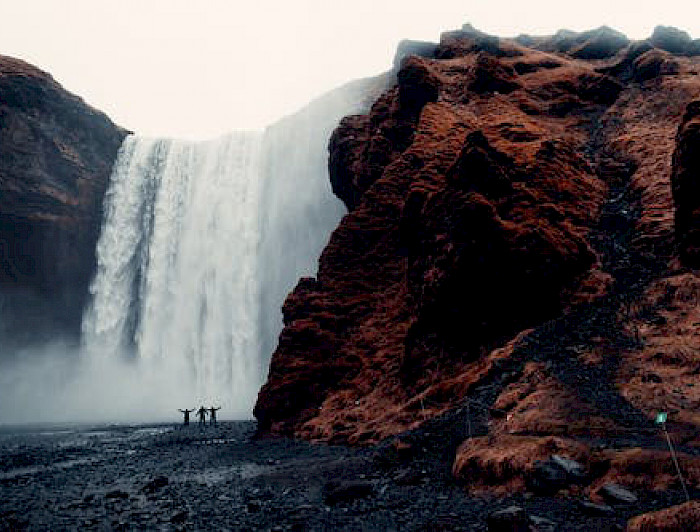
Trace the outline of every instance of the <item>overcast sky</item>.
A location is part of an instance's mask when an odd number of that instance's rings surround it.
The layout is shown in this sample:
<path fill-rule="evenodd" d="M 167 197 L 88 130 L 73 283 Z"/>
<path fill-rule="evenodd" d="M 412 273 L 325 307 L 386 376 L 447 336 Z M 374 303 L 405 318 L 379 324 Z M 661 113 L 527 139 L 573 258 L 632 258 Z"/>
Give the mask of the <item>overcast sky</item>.
<path fill-rule="evenodd" d="M 199 0 L 0 0 L 0 54 L 20 57 L 50 72 L 60 83 L 112 117 L 116 123 L 142 134 L 205 139 L 234 129 L 259 128 L 296 109 L 319 94 L 352 79 L 375 74 L 390 67 L 396 44 L 403 38 L 438 41 L 440 33 L 469 22 L 481 30 L 506 37 L 521 33 L 550 34 L 560 28 L 582 30 L 607 24 L 634 38 L 647 37 L 656 24 L 675 25 L 700 38 L 700 0 L 593 0 L 568 2 L 563 0 L 419 0 Z"/>

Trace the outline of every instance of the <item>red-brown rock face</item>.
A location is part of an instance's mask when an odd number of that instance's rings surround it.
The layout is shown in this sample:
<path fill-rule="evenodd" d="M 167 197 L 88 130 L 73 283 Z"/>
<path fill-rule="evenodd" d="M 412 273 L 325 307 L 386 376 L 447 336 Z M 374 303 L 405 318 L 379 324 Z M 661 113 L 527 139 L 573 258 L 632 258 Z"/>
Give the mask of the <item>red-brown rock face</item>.
<path fill-rule="evenodd" d="M 488 403 L 482 430 L 495 438 L 539 434 L 559 438 L 595 423 L 603 433 L 624 426 L 646 425 L 653 414 L 642 398 L 653 397 L 655 382 L 641 379 L 644 333 L 654 342 L 660 327 L 642 327 L 636 301 L 647 310 L 671 303 L 656 298 L 652 281 L 668 275 L 674 241 L 673 207 L 670 182 L 674 149 L 674 190 L 680 199 L 676 230 L 680 242 L 692 242 L 699 195 L 693 185 L 695 118 L 688 104 L 700 96 L 695 42 L 660 28 L 651 42 L 633 43 L 607 27 L 581 34 L 563 32 L 548 38 L 497 39 L 468 28 L 444 35 L 432 58 L 410 56 L 402 63 L 395 86 L 378 100 L 368 115 L 345 117 L 329 142 L 332 187 L 350 209 L 323 252 L 317 279 L 303 279 L 284 304 L 285 326 L 255 410 L 262 433 L 297 435 L 309 439 L 357 443 L 374 441 L 415 427 L 470 397 Z M 684 396 L 677 401 L 692 409 L 697 400 L 691 388 L 675 388 Z M 678 431 L 688 437 L 696 420 L 689 411 Z M 541 417 L 513 417 L 519 408 L 541 411 Z M 676 367 L 664 367 L 669 379 L 682 379 Z M 464 450 L 473 454 L 469 468 L 479 462 L 480 448 Z M 491 420 L 489 406 L 503 413 Z"/>
<path fill-rule="evenodd" d="M 45 328 L 79 331 L 80 316 L 95 261 L 95 246 L 101 222 L 101 206 L 113 162 L 126 132 L 116 126 L 103 114 L 87 106 L 83 101 L 67 92 L 47 74 L 19 60 L 0 56 L 0 290 L 4 306 L 2 339 L 16 338 L 18 332 L 33 340 Z"/>
<path fill-rule="evenodd" d="M 689 104 L 678 131 L 676 148 L 673 158 L 673 171 L 672 180 L 674 201 L 676 205 L 675 222 L 676 235 L 681 259 L 691 267 L 696 268 L 700 267 L 700 99 Z"/>

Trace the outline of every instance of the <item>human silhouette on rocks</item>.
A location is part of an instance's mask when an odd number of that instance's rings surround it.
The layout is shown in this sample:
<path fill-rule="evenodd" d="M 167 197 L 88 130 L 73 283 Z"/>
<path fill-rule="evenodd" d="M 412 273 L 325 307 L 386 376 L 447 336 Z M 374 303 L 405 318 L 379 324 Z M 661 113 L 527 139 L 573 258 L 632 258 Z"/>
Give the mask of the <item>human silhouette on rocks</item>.
<path fill-rule="evenodd" d="M 213 406 L 209 408 L 210 416 L 210 424 L 211 424 L 215 426 L 217 425 L 217 421 L 216 412 L 217 411 L 221 409 L 221 407 L 213 407 Z"/>
<path fill-rule="evenodd" d="M 183 423 L 184 426 L 188 426 L 190 421 L 190 413 L 195 411 L 195 409 L 178 409 L 183 415 L 184 416 Z"/>
<path fill-rule="evenodd" d="M 202 405 L 197 411 L 197 415 L 199 419 L 199 422 L 200 426 L 205 424 L 206 423 L 206 419 L 207 409 Z"/>

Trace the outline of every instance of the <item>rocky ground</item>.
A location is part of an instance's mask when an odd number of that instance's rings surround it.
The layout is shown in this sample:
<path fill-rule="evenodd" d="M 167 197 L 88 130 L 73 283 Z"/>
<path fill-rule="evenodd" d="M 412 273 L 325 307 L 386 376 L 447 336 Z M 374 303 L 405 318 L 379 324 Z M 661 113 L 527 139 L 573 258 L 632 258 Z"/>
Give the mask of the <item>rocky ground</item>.
<path fill-rule="evenodd" d="M 503 497 L 469 495 L 453 478 L 432 441 L 430 427 L 405 436 L 412 444 L 397 445 L 395 441 L 361 449 L 304 443 L 287 439 L 254 439 L 255 425 L 249 422 L 223 422 L 218 428 L 180 427 L 171 425 L 71 427 L 14 430 L 4 429 L 0 434 L 0 530 L 150 529 L 309 530 L 495 530 L 499 511 L 510 508 L 506 518 L 511 522 L 526 521 L 537 530 L 622 530 L 630 517 L 684 501 L 680 489 L 659 493 L 635 492 L 636 501 L 626 503 L 610 499 L 610 505 L 586 505 L 584 497 L 576 495 L 555 497 L 531 494 Z"/>

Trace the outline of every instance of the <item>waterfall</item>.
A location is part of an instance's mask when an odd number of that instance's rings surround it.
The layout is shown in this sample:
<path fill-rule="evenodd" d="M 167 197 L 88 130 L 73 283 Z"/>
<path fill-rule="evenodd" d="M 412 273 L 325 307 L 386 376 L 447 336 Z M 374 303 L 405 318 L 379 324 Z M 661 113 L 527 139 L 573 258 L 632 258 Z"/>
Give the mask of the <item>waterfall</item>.
<path fill-rule="evenodd" d="M 105 200 L 105 215 L 97 250 L 98 269 L 91 287 L 92 300 L 83 316 L 83 351 L 93 365 L 102 361 L 128 360 L 141 382 L 123 385 L 154 391 L 165 409 L 221 403 L 230 416 L 249 417 L 282 326 L 280 307 L 300 276 L 316 274 L 318 256 L 345 209 L 332 194 L 327 173 L 327 141 L 342 116 L 363 111 L 388 81 L 384 76 L 352 83 L 323 96 L 295 114 L 283 119 L 260 132 L 234 132 L 222 138 L 199 143 L 128 136 L 120 150 Z"/>
<path fill-rule="evenodd" d="M 94 298 L 83 319 L 83 342 L 90 357 L 115 357 L 128 355 L 145 361 L 144 371 L 156 372 L 166 370 L 174 385 L 207 404 L 230 398 L 233 389 L 236 398 L 250 398 L 256 390 L 261 377 L 255 354 L 259 351 L 257 252 L 259 233 L 257 220 L 261 135 L 256 133 L 234 133 L 218 140 L 200 143 L 189 143 L 128 137 L 120 150 L 105 203 L 105 220 L 97 250 L 98 270 L 91 289 Z"/>

